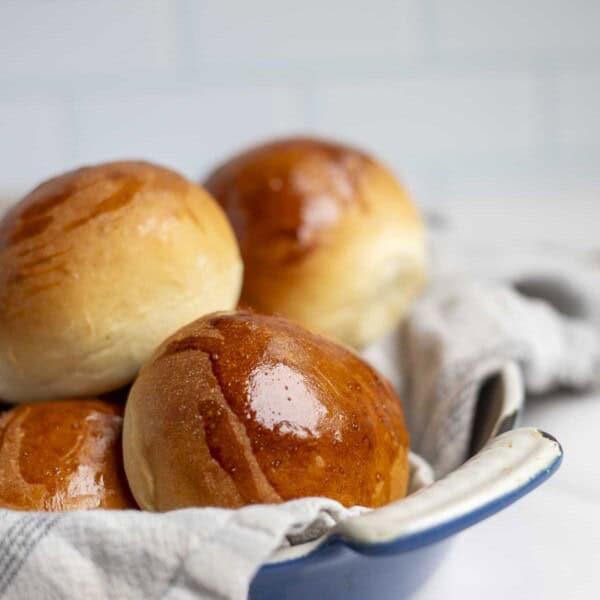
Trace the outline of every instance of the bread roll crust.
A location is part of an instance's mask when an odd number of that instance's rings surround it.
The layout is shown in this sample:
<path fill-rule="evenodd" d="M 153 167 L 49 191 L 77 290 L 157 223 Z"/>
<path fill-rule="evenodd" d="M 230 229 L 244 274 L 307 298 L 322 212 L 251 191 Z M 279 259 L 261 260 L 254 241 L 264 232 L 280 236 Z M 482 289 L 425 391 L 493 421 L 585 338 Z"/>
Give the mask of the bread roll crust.
<path fill-rule="evenodd" d="M 379 506 L 405 495 L 408 473 L 408 439 L 399 399 L 389 384 L 352 351 L 282 318 L 239 312 L 209 315 L 185 327 L 164 342 L 141 371 L 129 395 L 124 426 L 124 457 L 126 471 L 134 496 L 143 509 L 160 511 L 189 506 L 239 507 L 246 504 L 279 502 L 305 496 L 328 496 L 348 505 Z"/>
<path fill-rule="evenodd" d="M 0 225 L 0 397 L 12 402 L 30 401 L 104 393 L 130 382 L 160 341 L 185 323 L 213 310 L 234 308 L 241 284 L 241 262 L 233 233 L 221 209 L 206 192 L 172 171 L 143 162 L 117 162 L 79 169 L 46 182 L 31 192 L 5 216 Z"/>
<path fill-rule="evenodd" d="M 395 326 L 424 285 L 426 273 L 424 230 L 419 215 L 404 189 L 387 169 L 371 157 L 353 148 L 316 139 L 294 138 L 272 142 L 243 152 L 215 170 L 205 182 L 207 188 L 223 206 L 230 219 L 239 242 L 245 266 L 242 301 L 259 311 L 280 314 L 297 320 L 309 328 L 329 334 L 350 345 L 360 347 L 376 339 Z"/>
<path fill-rule="evenodd" d="M 123 406 L 94 399 L 81 399 L 17 406 L 0 415 L 0 507 L 17 510 L 59 511 L 80 509 L 123 509 L 136 507 L 124 475 L 121 450 L 121 439 Z"/>

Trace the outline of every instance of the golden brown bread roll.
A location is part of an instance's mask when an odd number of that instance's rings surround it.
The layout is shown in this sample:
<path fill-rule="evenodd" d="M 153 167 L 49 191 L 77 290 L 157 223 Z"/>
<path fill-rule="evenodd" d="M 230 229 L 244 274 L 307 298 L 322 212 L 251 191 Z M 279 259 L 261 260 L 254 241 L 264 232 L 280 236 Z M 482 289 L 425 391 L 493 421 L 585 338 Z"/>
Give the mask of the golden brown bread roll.
<path fill-rule="evenodd" d="M 149 362 L 144 365 L 131 390 L 126 407 L 123 438 L 125 469 L 133 494 L 142 509 L 160 511 L 191 506 L 237 507 L 254 503 L 274 503 L 305 496 L 327 496 L 347 505 L 379 506 L 405 495 L 408 473 L 408 437 L 399 400 L 391 386 L 352 351 L 280 317 L 236 312 L 211 314 L 184 327 L 161 344 Z"/>
<path fill-rule="evenodd" d="M 19 510 L 59 511 L 81 509 L 115 509 L 136 508 L 124 475 L 121 450 L 122 406 L 94 399 L 81 399 L 19 405 L 0 415 L 0 507 Z"/>
<path fill-rule="evenodd" d="M 211 174 L 204 184 L 227 211 L 239 241 L 245 268 L 242 301 L 262 312 L 279 314 L 297 320 L 309 328 L 328 334 L 354 347 L 361 347 L 381 336 L 396 325 L 425 284 L 426 257 L 423 225 L 415 208 L 405 190 L 388 170 L 374 159 L 353 148 L 314 139 L 285 139 L 253 148 L 233 158 Z"/>
<path fill-rule="evenodd" d="M 222 210 L 205 191 L 170 170 L 142 162 L 117 162 L 76 170 L 43 183 L 16 205 L 0 222 L 0 397 L 15 402 L 101 394 L 129 383 L 159 343 L 183 324 L 215 310 L 235 307 L 241 284 L 241 263 L 235 238 Z"/>

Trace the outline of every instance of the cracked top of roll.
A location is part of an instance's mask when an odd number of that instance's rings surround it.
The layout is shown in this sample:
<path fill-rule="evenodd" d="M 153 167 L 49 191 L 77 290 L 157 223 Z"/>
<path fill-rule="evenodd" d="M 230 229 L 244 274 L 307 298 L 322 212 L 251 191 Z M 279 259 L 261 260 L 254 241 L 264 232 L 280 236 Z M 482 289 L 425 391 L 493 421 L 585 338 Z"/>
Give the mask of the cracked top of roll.
<path fill-rule="evenodd" d="M 128 383 L 161 340 L 184 324 L 214 310 L 234 308 L 238 300 L 242 267 L 235 237 L 222 210 L 207 192 L 171 170 L 143 162 L 116 162 L 78 169 L 42 183 L 6 214 L 0 223 L 0 398 L 14 402 L 100 394 Z"/>
<path fill-rule="evenodd" d="M 279 314 L 297 320 L 311 329 L 328 334 L 354 347 L 361 347 L 383 335 L 397 324 L 423 286 L 425 279 L 425 244 L 423 226 L 417 211 L 404 187 L 380 161 L 351 146 L 313 138 L 287 138 L 253 147 L 233 157 L 210 174 L 205 185 L 227 212 L 239 242 L 245 267 L 242 301 L 261 312 Z"/>
<path fill-rule="evenodd" d="M 279 502 L 305 496 L 327 496 L 347 505 L 380 506 L 405 495 L 408 473 L 408 439 L 400 402 L 391 385 L 353 352 L 286 319 L 243 312 L 211 314 L 188 325 L 162 343 L 148 363 L 142 369 L 129 395 L 124 424 L 124 455 L 126 472 L 133 494 L 143 509 L 161 511 L 190 506 L 238 507 L 246 504 Z"/>

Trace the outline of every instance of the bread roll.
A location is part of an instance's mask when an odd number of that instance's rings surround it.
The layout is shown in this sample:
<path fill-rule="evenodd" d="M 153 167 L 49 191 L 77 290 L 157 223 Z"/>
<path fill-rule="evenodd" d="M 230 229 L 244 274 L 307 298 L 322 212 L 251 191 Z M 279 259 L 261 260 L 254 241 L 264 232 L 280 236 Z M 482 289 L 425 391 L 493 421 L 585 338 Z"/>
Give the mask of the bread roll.
<path fill-rule="evenodd" d="M 172 171 L 142 162 L 115 162 L 73 171 L 41 184 L 12 209 L 0 223 L 0 397 L 13 403 L 101 394 L 129 383 L 159 343 L 183 324 L 215 310 L 235 307 L 241 284 L 241 263 L 235 238 L 225 215 L 209 194 Z"/>
<path fill-rule="evenodd" d="M 122 466 L 121 437 L 123 406 L 94 399 L 82 399 L 20 405 L 0 415 L 0 507 L 16 510 L 59 511 L 81 509 L 123 509 L 136 507 L 127 485 Z"/>
<path fill-rule="evenodd" d="M 426 275 L 426 256 L 423 224 L 406 191 L 386 168 L 373 158 L 353 148 L 314 139 L 285 139 L 253 148 L 233 158 L 211 174 L 205 184 L 229 215 L 239 242 L 245 267 L 242 301 L 262 312 L 279 314 L 296 320 L 314 330 L 328 334 L 354 347 L 362 347 L 394 328 L 424 286 Z"/>
<path fill-rule="evenodd" d="M 347 505 L 380 506 L 405 495 L 408 472 L 408 439 L 400 402 L 390 384 L 350 350 L 282 318 L 241 312 L 213 314 L 191 323 L 166 340 L 143 367 L 129 394 L 124 423 L 124 458 L 127 477 L 136 500 L 144 510 L 162 511 L 191 506 L 217 506 L 233 508 L 255 503 L 275 503 L 306 496 L 327 496 Z"/>

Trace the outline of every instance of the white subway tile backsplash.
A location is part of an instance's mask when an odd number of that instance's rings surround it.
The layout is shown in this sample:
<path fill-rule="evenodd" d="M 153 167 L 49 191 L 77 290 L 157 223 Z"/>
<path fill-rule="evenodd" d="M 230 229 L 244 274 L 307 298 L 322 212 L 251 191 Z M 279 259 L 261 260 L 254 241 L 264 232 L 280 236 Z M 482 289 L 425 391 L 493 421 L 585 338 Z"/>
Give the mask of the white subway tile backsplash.
<path fill-rule="evenodd" d="M 198 89 L 185 92 L 142 95 L 118 98 L 91 98 L 81 102 L 77 112 L 78 141 L 77 156 L 81 162 L 93 162 L 118 158 L 144 158 L 171 166 L 195 178 L 202 174 L 216 162 L 241 146 L 269 136 L 303 128 L 302 111 L 297 97 L 293 90 L 285 87 L 268 85 Z"/>
<path fill-rule="evenodd" d="M 249 2 L 222 0 L 218 3 L 192 2 L 191 21 L 194 50 L 199 64 L 230 64 L 262 66 L 268 64 L 286 64 L 290 67 L 308 72 L 317 69 L 325 63 L 342 59 L 381 59 L 391 61 L 418 55 L 421 39 L 418 6 L 419 0 L 405 0 L 367 3 L 356 0 L 330 0 L 326 2 L 283 2 L 276 0 L 256 0 Z"/>
<path fill-rule="evenodd" d="M 475 60 L 480 60 L 482 55 L 513 56 L 530 52 L 558 54 L 573 51 L 591 51 L 600 49 L 600 37 L 597 32 L 600 21 L 600 3 L 594 0 L 435 0 L 435 29 L 438 46 L 443 57 L 446 52 L 465 52 Z"/>
<path fill-rule="evenodd" d="M 0 181 L 0 204 L 12 199 L 18 194 L 22 194 L 36 185 L 42 180 L 67 167 L 69 163 L 68 144 L 64 127 L 65 121 L 62 109 L 53 102 L 41 101 L 10 102 L 0 101 L 0 146 L 1 150 Z"/>
<path fill-rule="evenodd" d="M 559 143 L 568 149 L 574 147 L 594 147 L 600 171 L 600 68 L 593 71 L 584 71 L 565 73 L 558 78 L 558 100 L 557 104 L 558 117 Z"/>
<path fill-rule="evenodd" d="M 132 70 L 153 72 L 164 70 L 173 65 L 175 33 L 168 0 L 104 0 L 100 2 L 89 0 L 3 0 L 0 4 L 0 76 L 22 76 L 85 75 L 97 73 L 126 73 Z"/>
<path fill-rule="evenodd" d="M 237 148 L 268 136 L 309 130 L 366 146 L 404 176 L 417 197 L 430 206 L 445 197 L 467 195 L 473 186 L 495 187 L 512 180 L 516 190 L 524 174 L 542 187 L 549 176 L 593 186 L 600 161 L 600 37 L 596 32 L 600 17 L 600 3 L 589 0 L 385 0 L 369 3 L 357 0 L 307 0 L 298 4 L 272 0 L 201 2 L 194 0 L 52 0 L 2 0 L 0 8 L 0 191 L 26 188 L 55 171 L 86 162 L 136 156 L 164 162 L 194 177 Z"/>
<path fill-rule="evenodd" d="M 527 77 L 467 77 L 439 75 L 426 77 L 417 77 L 394 82 L 387 81 L 350 84 L 325 84 L 316 91 L 316 129 L 369 146 L 391 160 L 410 165 L 424 161 L 429 164 L 442 166 L 445 161 L 462 160 L 482 153 L 495 154 L 527 150 L 535 146 L 536 122 L 536 108 L 533 82 Z"/>

